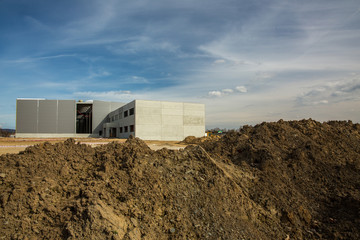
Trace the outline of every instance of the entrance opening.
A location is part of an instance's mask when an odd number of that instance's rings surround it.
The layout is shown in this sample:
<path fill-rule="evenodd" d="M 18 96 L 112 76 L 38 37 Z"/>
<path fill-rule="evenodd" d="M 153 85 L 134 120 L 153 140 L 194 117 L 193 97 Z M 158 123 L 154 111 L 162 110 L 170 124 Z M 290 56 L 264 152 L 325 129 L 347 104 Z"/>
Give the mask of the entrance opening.
<path fill-rule="evenodd" d="M 88 133 L 88 134 L 92 133 L 92 104 L 80 104 L 78 103 L 76 109 L 77 107 L 76 122 L 76 133 Z"/>
<path fill-rule="evenodd" d="M 112 138 L 116 138 L 117 137 L 116 134 L 116 128 L 111 128 L 110 131 L 110 137 Z"/>

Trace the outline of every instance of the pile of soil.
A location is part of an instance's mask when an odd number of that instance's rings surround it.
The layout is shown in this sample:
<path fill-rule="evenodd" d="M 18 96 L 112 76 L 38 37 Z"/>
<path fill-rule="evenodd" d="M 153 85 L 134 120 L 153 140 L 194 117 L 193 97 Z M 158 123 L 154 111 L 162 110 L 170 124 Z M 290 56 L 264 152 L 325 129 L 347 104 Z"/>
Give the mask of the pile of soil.
<path fill-rule="evenodd" d="M 141 139 L 131 138 L 123 144 L 112 143 L 94 148 L 77 143 L 72 139 L 56 144 L 45 143 L 28 148 L 19 154 L 0 155 L 0 239 L 193 239 L 360 239 L 360 144 L 360 125 L 349 122 L 333 122 L 321 123 L 311 120 L 289 122 L 265 123 L 252 127 L 246 126 L 239 132 L 231 132 L 219 139 L 213 139 L 189 146 L 182 150 L 162 149 L 154 152 Z"/>
<path fill-rule="evenodd" d="M 183 141 L 180 142 L 180 144 L 185 144 L 189 145 L 190 144 L 199 144 L 206 141 L 215 141 L 221 138 L 221 136 L 217 135 L 210 135 L 212 136 L 202 137 L 198 138 L 194 136 L 190 136 L 186 137 Z"/>

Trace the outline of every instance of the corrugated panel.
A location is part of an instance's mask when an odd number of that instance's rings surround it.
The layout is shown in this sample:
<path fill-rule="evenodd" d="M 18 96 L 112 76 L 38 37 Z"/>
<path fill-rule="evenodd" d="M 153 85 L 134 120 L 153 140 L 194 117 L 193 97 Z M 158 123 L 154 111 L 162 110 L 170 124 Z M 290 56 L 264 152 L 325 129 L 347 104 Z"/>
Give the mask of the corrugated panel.
<path fill-rule="evenodd" d="M 75 106 L 76 108 L 75 100 L 58 100 L 58 125 L 57 132 L 60 133 L 75 133 L 76 129 L 75 124 L 76 111 Z"/>
<path fill-rule="evenodd" d="M 19 133 L 37 133 L 37 127 L 38 125 L 37 121 L 38 109 L 38 100 L 22 100 L 18 99 L 17 101 L 16 120 L 16 132 Z"/>
<path fill-rule="evenodd" d="M 57 133 L 57 100 L 39 100 L 38 124 L 38 133 Z"/>

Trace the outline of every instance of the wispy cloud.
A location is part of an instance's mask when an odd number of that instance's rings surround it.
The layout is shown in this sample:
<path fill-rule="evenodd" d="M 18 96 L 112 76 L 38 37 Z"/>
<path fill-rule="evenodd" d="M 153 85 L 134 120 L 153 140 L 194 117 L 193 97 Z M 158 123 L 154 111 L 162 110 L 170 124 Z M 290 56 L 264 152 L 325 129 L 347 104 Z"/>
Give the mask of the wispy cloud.
<path fill-rule="evenodd" d="M 48 56 L 34 57 L 27 57 L 18 59 L 10 60 L 2 60 L 3 63 L 18 64 L 25 63 L 29 63 L 46 60 L 49 60 L 61 58 L 76 57 L 76 54 L 61 54 L 57 55 Z"/>
<path fill-rule="evenodd" d="M 84 92 L 74 92 L 73 95 L 76 98 L 83 98 L 89 100 L 99 100 L 118 101 L 128 101 L 134 99 L 135 94 L 134 96 L 131 92 L 132 91 L 125 90 L 121 90 L 119 91 L 115 91 L 95 92 L 90 91 Z"/>
<path fill-rule="evenodd" d="M 360 76 L 356 76 L 351 78 L 340 81 L 336 81 L 327 83 L 322 85 L 313 86 L 307 91 L 301 94 L 296 100 L 297 104 L 302 106 L 311 105 L 323 104 L 334 103 L 347 101 L 360 100 Z"/>

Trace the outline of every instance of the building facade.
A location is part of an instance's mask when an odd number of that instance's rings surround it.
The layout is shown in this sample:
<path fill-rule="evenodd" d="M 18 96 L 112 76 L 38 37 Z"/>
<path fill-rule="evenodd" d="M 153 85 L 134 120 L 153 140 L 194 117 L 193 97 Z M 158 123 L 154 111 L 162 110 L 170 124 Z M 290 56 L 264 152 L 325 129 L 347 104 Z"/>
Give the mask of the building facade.
<path fill-rule="evenodd" d="M 129 103 L 110 102 L 94 100 L 85 102 L 72 100 L 21 99 L 17 99 L 16 120 L 16 137 L 106 137 L 127 138 L 131 135 L 146 140 L 182 140 L 188 136 L 202 137 L 205 133 L 205 104 L 159 101 L 135 100 Z"/>
<path fill-rule="evenodd" d="M 185 137 L 190 136 L 202 137 L 205 133 L 205 105 L 203 104 L 178 102 L 158 101 L 135 100 L 108 114 L 110 115 L 107 123 L 103 124 L 103 131 L 106 137 L 115 137 L 126 138 L 130 135 L 146 140 L 183 140 Z"/>

